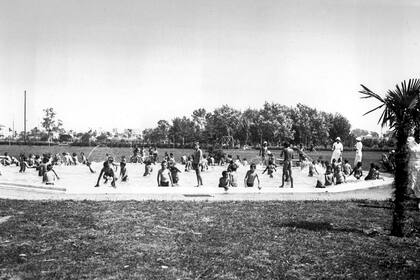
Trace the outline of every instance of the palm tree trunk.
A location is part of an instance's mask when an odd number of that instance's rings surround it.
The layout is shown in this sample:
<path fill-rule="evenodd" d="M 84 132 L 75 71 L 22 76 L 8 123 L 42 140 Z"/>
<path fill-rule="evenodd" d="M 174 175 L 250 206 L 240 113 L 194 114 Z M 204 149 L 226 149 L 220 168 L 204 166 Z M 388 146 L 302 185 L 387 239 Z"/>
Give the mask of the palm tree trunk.
<path fill-rule="evenodd" d="M 395 236 L 401 237 L 406 235 L 407 233 L 405 213 L 405 206 L 404 202 L 407 194 L 408 180 L 408 156 L 409 156 L 406 143 L 409 135 L 409 130 L 406 125 L 402 124 L 403 127 L 399 128 L 397 132 L 397 143 L 395 159 L 396 161 L 396 166 L 394 184 L 394 203 L 393 218 L 391 234 Z"/>

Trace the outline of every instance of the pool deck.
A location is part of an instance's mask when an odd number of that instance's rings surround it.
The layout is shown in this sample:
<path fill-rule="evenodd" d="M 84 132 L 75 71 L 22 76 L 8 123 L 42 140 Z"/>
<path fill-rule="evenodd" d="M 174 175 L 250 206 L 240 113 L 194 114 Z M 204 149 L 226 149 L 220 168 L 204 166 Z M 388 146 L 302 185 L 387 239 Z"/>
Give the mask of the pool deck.
<path fill-rule="evenodd" d="M 41 189 L 36 190 L 28 188 L 0 185 L 0 198 L 6 199 L 29 200 L 95 200 L 99 201 L 106 200 L 110 201 L 127 200 L 135 200 L 139 201 L 148 200 L 168 200 L 201 201 L 227 201 L 231 200 L 244 201 L 259 201 L 278 200 L 282 201 L 293 200 L 356 200 L 360 199 L 373 200 L 386 200 L 392 198 L 392 189 L 391 184 L 386 184 L 363 189 L 335 192 L 326 191 L 320 192 L 293 192 L 289 191 L 279 192 L 249 192 L 245 193 L 235 192 L 215 193 L 202 191 L 198 193 L 189 192 L 163 193 L 89 193 L 79 194 Z"/>
<path fill-rule="evenodd" d="M 383 174 L 383 179 L 366 181 L 349 178 L 347 183 L 320 188 L 314 188 L 316 178 L 307 177 L 307 172 L 295 168 L 295 188 L 291 188 L 288 184 L 283 188 L 278 187 L 281 180 L 280 173 L 273 178 L 266 176 L 260 175 L 262 190 L 255 187 L 245 188 L 240 182 L 238 187 L 231 187 L 227 192 L 222 188 L 218 188 L 218 179 L 223 167 L 216 167 L 203 174 L 205 185 L 197 188 L 195 174 L 191 172 L 183 173 L 182 185 L 174 187 L 157 187 L 155 174 L 150 177 L 143 177 L 139 171 L 140 165 L 128 165 L 130 177 L 130 181 L 126 182 L 117 181 L 117 187 L 113 188 L 109 184 L 102 184 L 97 189 L 93 186 L 97 179 L 98 174 L 90 174 L 86 167 L 81 166 L 71 167 L 57 167 L 61 179 L 56 181 L 57 185 L 48 185 L 42 184 L 34 169 L 20 175 L 16 168 L 3 168 L 3 176 L 0 176 L 0 198 L 7 199 L 34 200 L 148 200 L 222 201 L 231 200 L 255 200 L 259 201 L 276 200 L 350 200 L 355 199 L 386 200 L 392 197 L 392 185 L 393 177 L 389 174 Z M 243 178 L 246 169 L 242 168 L 238 173 L 238 178 Z M 99 170 L 98 165 L 95 170 Z M 261 172 L 263 167 L 259 167 Z"/>

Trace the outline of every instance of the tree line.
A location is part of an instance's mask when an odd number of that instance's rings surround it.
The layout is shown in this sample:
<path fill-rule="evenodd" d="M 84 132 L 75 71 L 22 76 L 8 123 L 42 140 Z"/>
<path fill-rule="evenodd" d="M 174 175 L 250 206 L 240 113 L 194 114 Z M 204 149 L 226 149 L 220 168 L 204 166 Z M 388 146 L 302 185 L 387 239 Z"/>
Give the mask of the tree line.
<path fill-rule="evenodd" d="M 197 141 L 209 144 L 257 145 L 267 140 L 270 145 L 277 145 L 284 141 L 289 141 L 306 145 L 329 145 L 332 139 L 339 137 L 345 142 L 351 141 L 351 125 L 347 118 L 338 113 L 330 113 L 321 111 L 299 103 L 294 108 L 275 103 L 266 102 L 261 109 L 253 109 L 249 108 L 243 111 L 224 105 L 210 112 L 202 108 L 193 111 L 191 116 L 176 117 L 170 122 L 163 120 L 158 121 L 156 127 L 143 130 L 143 141 L 150 143 L 161 143 L 162 141 L 181 145 Z"/>

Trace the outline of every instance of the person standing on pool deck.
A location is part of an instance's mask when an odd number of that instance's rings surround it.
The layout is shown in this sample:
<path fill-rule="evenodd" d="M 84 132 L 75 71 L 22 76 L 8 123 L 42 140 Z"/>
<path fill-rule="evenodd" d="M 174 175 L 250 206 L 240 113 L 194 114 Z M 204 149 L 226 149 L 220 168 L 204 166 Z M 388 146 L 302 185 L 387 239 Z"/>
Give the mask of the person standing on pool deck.
<path fill-rule="evenodd" d="M 336 140 L 333 145 L 332 148 L 333 153 L 332 154 L 331 161 L 332 163 L 333 159 L 336 159 L 336 161 L 342 157 L 343 147 L 340 137 L 338 137 L 334 140 Z"/>
<path fill-rule="evenodd" d="M 202 186 L 203 184 L 201 174 L 200 166 L 203 158 L 203 154 L 202 151 L 199 146 L 199 142 L 195 142 L 194 148 L 195 148 L 194 156 L 192 164 L 192 166 L 196 173 L 197 181 L 197 185 L 196 187 Z"/>
<path fill-rule="evenodd" d="M 268 153 L 268 145 L 267 141 L 264 141 L 261 148 L 260 153 L 260 154 L 262 158 L 262 164 L 265 165 L 266 163 L 266 157 Z"/>
<path fill-rule="evenodd" d="M 354 167 L 356 166 L 358 162 L 362 162 L 362 149 L 363 145 L 361 141 L 361 137 L 357 137 L 356 139 L 357 143 L 355 145 L 356 153 L 354 163 Z"/>
<path fill-rule="evenodd" d="M 289 178 L 291 183 L 291 188 L 293 188 L 292 166 L 293 153 L 293 149 L 291 147 L 290 149 L 290 144 L 287 142 L 284 143 L 284 148 L 282 151 L 280 156 L 284 156 L 283 165 L 282 184 L 280 187 L 280 188 L 284 187 L 285 178 Z"/>

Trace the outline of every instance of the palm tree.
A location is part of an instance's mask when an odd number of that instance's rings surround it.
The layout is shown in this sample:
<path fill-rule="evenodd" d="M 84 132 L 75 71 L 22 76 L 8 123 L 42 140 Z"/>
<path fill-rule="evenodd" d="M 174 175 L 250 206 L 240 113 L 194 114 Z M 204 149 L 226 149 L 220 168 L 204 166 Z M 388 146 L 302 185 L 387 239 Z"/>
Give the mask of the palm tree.
<path fill-rule="evenodd" d="M 363 94 L 362 98 L 373 98 L 379 101 L 380 105 L 364 114 L 365 115 L 382 108 L 384 108 L 378 123 L 384 126 L 388 125 L 391 130 L 393 130 L 397 140 L 395 160 L 396 160 L 396 166 L 394 182 L 394 203 L 393 218 L 391 234 L 395 236 L 403 236 L 407 234 L 404 204 L 408 183 L 408 161 L 407 138 L 417 130 L 419 122 L 420 92 L 420 79 L 411 79 L 407 82 L 403 81 L 399 87 L 397 84 L 395 89 L 389 90 L 384 98 L 373 92 L 362 84 L 363 90 L 358 92 Z"/>

